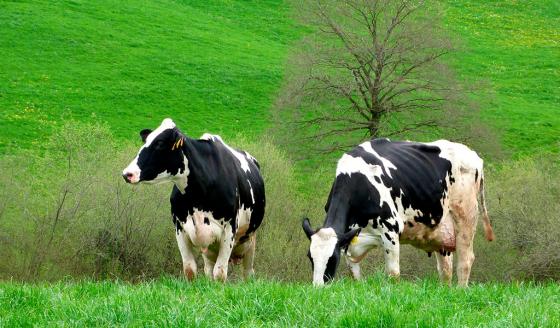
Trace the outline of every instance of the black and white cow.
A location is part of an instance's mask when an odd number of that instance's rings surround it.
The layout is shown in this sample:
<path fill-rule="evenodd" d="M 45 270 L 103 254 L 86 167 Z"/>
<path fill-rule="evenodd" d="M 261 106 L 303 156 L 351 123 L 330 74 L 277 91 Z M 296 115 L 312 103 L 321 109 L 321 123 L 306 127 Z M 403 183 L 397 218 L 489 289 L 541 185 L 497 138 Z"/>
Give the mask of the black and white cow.
<path fill-rule="evenodd" d="M 129 184 L 148 183 L 173 182 L 174 186 L 170 197 L 172 218 L 175 225 L 177 242 L 182 257 L 184 274 L 190 280 L 196 276 L 197 268 L 194 251 L 199 248 L 203 257 L 205 274 L 210 278 L 226 281 L 229 261 L 236 263 L 243 262 L 245 278 L 252 275 L 255 246 L 255 232 L 262 222 L 265 208 L 265 196 L 264 183 L 259 171 L 259 165 L 255 159 L 246 152 L 231 148 L 218 136 L 206 134 L 199 139 L 191 139 L 182 133 L 171 119 L 165 119 L 157 129 L 153 131 L 147 129 L 140 132 L 144 143 L 136 157 L 123 171 L 122 175 Z"/>
<path fill-rule="evenodd" d="M 441 279 L 450 284 L 452 274 L 452 252 L 457 251 L 458 259 L 458 284 L 465 287 L 468 283 L 471 267 L 474 260 L 473 241 L 478 215 L 478 196 L 480 192 L 486 238 L 492 241 L 494 237 L 484 201 L 483 162 L 476 153 L 464 145 L 443 140 L 427 143 L 391 141 L 387 139 L 375 139 L 363 143 L 343 155 L 338 161 L 335 180 L 333 184 L 325 207 L 326 218 L 322 227 L 316 231 L 312 229 L 308 219 L 304 219 L 302 224 L 304 232 L 311 241 L 308 255 L 312 264 L 314 285 L 322 285 L 334 277 L 341 253 L 344 257 L 355 279 L 360 279 L 359 263 L 370 249 L 380 246 L 384 251 L 386 272 L 393 276 L 400 276 L 399 257 L 399 244 L 410 244 L 431 253 L 436 252 L 438 268 Z"/>

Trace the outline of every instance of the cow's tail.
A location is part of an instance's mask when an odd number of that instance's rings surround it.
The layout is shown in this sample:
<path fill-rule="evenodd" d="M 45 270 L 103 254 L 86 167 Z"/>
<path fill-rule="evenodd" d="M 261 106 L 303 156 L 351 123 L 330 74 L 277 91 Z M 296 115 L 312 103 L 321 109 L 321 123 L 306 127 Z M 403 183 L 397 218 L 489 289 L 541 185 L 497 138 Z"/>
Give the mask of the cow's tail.
<path fill-rule="evenodd" d="M 486 239 L 489 241 L 494 241 L 495 237 L 490 221 L 487 210 L 485 199 L 484 176 L 485 175 L 481 174 L 480 187 L 480 201 L 482 209 L 482 217 L 484 230 Z"/>

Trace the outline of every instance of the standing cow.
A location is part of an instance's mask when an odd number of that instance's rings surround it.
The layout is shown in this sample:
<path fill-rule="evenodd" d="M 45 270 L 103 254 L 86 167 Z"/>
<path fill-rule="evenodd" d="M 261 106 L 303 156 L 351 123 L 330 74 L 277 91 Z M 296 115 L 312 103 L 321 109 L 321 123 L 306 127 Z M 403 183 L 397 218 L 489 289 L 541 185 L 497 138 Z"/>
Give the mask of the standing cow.
<path fill-rule="evenodd" d="M 220 137 L 206 134 L 197 140 L 186 137 L 176 126 L 172 119 L 165 119 L 155 131 L 147 129 L 140 132 L 144 144 L 140 149 L 135 159 L 124 169 L 122 174 L 127 183 L 148 183 L 173 182 L 174 186 L 170 197 L 172 218 L 176 229 L 176 237 L 182 258 L 184 275 L 190 280 L 196 276 L 197 268 L 194 253 L 195 248 L 200 249 L 203 257 L 205 275 L 220 281 L 226 281 L 229 261 L 236 263 L 243 261 L 245 278 L 253 274 L 253 263 L 255 248 L 255 232 L 262 222 L 265 208 L 265 198 L 264 183 L 259 171 L 259 165 L 255 159 L 246 152 L 234 149 L 224 143 Z"/>
<path fill-rule="evenodd" d="M 304 219 L 302 224 L 304 232 L 311 241 L 308 256 L 312 265 L 314 285 L 321 285 L 334 278 L 340 255 L 344 255 L 354 278 L 360 279 L 359 263 L 370 249 L 380 246 L 384 251 L 386 273 L 393 276 L 400 276 L 399 255 L 399 244 L 410 244 L 431 253 L 436 252 L 438 271 L 442 280 L 450 284 L 452 275 L 452 252 L 456 250 L 458 258 L 458 285 L 467 286 L 474 258 L 473 242 L 478 216 L 478 195 L 480 194 L 486 238 L 492 241 L 494 237 L 484 201 L 483 162 L 476 153 L 464 145 L 443 140 L 430 143 L 396 142 L 385 139 L 375 139 L 364 143 L 343 155 L 338 162 L 335 178 L 325 208 L 326 218 L 322 227 L 316 231 L 312 229 L 308 219 Z"/>

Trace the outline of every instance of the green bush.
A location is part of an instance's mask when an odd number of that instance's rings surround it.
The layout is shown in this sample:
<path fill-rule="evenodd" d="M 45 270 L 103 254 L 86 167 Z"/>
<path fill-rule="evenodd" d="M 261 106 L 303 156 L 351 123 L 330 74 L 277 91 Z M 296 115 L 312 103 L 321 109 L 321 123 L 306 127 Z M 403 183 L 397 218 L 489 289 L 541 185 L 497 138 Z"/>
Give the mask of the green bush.
<path fill-rule="evenodd" d="M 560 280 L 560 228 L 559 224 L 560 203 L 560 168 L 558 154 L 524 159 L 506 164 L 499 168 L 486 173 L 488 206 L 490 216 L 497 240 L 489 244 L 484 242 L 481 233 L 475 245 L 477 255 L 475 277 L 486 280 L 488 279 L 497 280 L 528 279 L 544 280 L 549 279 Z"/>
<path fill-rule="evenodd" d="M 181 275 L 181 261 L 170 216 L 169 197 L 171 184 L 128 186 L 119 175 L 136 153 L 140 144 L 116 144 L 107 126 L 70 122 L 43 144 L 45 150 L 41 156 L 24 153 L 0 158 L 0 248 L 0 279 L 33 280 L 53 280 L 68 276 L 135 280 L 151 278 L 166 274 Z M 557 224 L 560 211 L 560 186 L 558 161 L 556 157 L 520 160 L 486 170 L 487 202 L 497 241 L 490 243 L 484 240 L 480 226 L 475 242 L 476 259 L 473 269 L 473 280 L 484 281 L 488 280 L 547 279 L 560 280 L 560 229 Z M 309 243 L 301 228 L 301 218 L 308 215 L 314 227 L 320 226 L 325 218 L 324 206 L 334 174 L 334 165 L 328 164 L 314 171 L 308 171 L 304 177 L 295 171 L 286 154 L 267 139 L 251 141 L 239 136 L 227 142 L 233 146 L 247 150 L 259 160 L 266 185 L 267 205 L 264 223 L 257 232 L 257 250 L 255 264 L 257 276 L 278 280 L 311 281 L 311 269 L 306 254 Z M 403 277 L 410 279 L 436 274 L 435 259 L 409 246 L 402 246 L 401 269 Z M 383 269 L 384 262 L 381 250 L 373 250 L 362 264 L 364 275 Z M 239 279 L 241 271 L 234 268 L 231 272 L 232 280 Z M 349 275 L 342 262 L 339 271 L 343 277 Z"/>
<path fill-rule="evenodd" d="M 167 262 L 175 260 L 175 253 L 163 252 L 170 244 L 173 231 L 168 207 L 167 192 L 160 188 L 153 188 L 146 192 L 142 186 L 135 188 L 126 185 L 119 175 L 138 148 L 130 145 L 116 145 L 107 127 L 70 122 L 45 142 L 46 152 L 40 157 L 24 154 L 3 158 L 0 163 L 3 174 L 0 188 L 3 201 L 0 214 L 0 239 L 2 243 L 0 250 L 0 277 L 30 280 L 39 279 L 54 279 L 69 275 L 81 275 L 97 277 L 119 277 L 131 279 L 154 275 L 169 267 Z"/>

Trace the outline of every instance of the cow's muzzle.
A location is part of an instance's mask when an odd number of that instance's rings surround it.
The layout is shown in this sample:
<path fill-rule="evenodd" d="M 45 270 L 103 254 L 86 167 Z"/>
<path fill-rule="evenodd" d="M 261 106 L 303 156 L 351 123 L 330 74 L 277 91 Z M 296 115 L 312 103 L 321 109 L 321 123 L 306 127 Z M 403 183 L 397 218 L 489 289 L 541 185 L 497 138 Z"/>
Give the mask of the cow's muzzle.
<path fill-rule="evenodd" d="M 122 176 L 127 183 L 131 183 L 131 181 L 134 175 L 133 173 L 127 172 L 128 173 L 123 173 Z"/>

